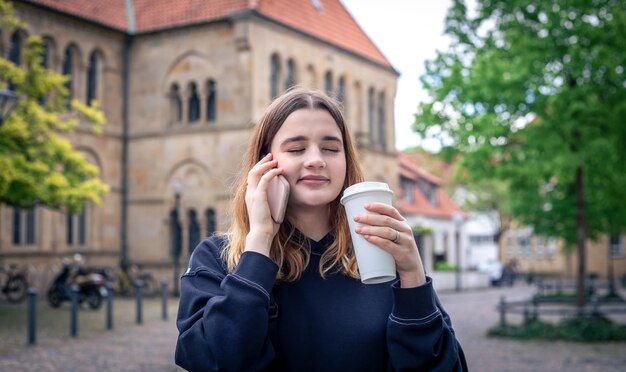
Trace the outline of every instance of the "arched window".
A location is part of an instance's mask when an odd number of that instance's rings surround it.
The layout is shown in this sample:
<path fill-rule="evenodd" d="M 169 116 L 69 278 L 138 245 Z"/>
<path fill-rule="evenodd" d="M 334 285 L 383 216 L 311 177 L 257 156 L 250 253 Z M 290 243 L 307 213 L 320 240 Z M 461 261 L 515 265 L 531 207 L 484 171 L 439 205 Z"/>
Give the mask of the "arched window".
<path fill-rule="evenodd" d="M 48 39 L 44 39 L 42 54 L 41 66 L 46 69 L 50 68 L 51 48 L 50 40 Z"/>
<path fill-rule="evenodd" d="M 18 66 L 21 64 L 21 55 L 23 40 L 24 38 L 22 33 L 18 30 L 11 35 L 10 48 L 8 57 L 11 62 Z M 10 81 L 8 85 L 8 89 L 12 91 L 15 90 L 15 85 Z"/>
<path fill-rule="evenodd" d="M 308 87 L 311 88 L 316 88 L 317 86 L 317 82 L 315 69 L 313 65 L 309 65 L 307 68 L 307 77 L 308 81 L 306 82 Z"/>
<path fill-rule="evenodd" d="M 206 236 L 210 236 L 214 234 L 216 231 L 216 217 L 215 210 L 212 208 L 207 208 L 205 212 L 206 228 Z"/>
<path fill-rule="evenodd" d="M 20 208 L 13 208 L 13 212 L 12 241 L 13 245 L 20 245 L 24 244 L 29 245 L 35 244 L 36 240 L 36 213 L 37 207 L 34 206 L 27 210 L 24 210 Z"/>
<path fill-rule="evenodd" d="M 216 82 L 213 80 L 208 80 L 206 89 L 207 93 L 207 102 L 206 100 L 207 108 L 207 121 L 212 122 L 216 121 L 216 103 L 217 97 Z"/>
<path fill-rule="evenodd" d="M 370 146 L 374 146 L 376 143 L 376 136 L 377 132 L 375 129 L 375 96 L 374 89 L 370 87 L 368 91 L 368 122 L 369 142 Z"/>
<path fill-rule="evenodd" d="M 280 66 L 280 60 L 278 54 L 273 54 L 271 57 L 271 63 L 270 86 L 270 98 L 273 99 L 277 97 L 279 93 Z"/>
<path fill-rule="evenodd" d="M 67 108 L 70 109 L 71 105 L 71 101 L 74 97 L 73 84 L 75 74 L 74 57 L 75 53 L 74 51 L 74 47 L 70 45 L 66 48 L 64 56 L 63 64 L 62 69 L 62 74 L 66 76 L 68 79 L 65 84 L 68 91 L 68 99 Z"/>
<path fill-rule="evenodd" d="M 67 214 L 66 223 L 66 238 L 68 246 L 75 246 L 73 245 L 83 246 L 86 244 L 87 236 L 87 210 L 88 206 L 86 204 L 82 210 L 79 214 Z"/>
<path fill-rule="evenodd" d="M 332 96 L 333 92 L 333 75 L 331 71 L 330 70 L 325 73 L 324 80 L 324 91 L 330 96 Z"/>
<path fill-rule="evenodd" d="M 74 244 L 74 230 L 73 215 L 71 214 L 67 214 L 66 217 L 66 241 L 68 246 L 70 246 Z"/>
<path fill-rule="evenodd" d="M 355 114 L 355 118 L 358 125 L 359 130 L 363 133 L 365 132 L 362 114 L 363 110 L 363 99 L 362 94 L 361 83 L 358 81 L 354 83 L 354 88 L 352 96 L 353 98 L 353 113 Z"/>
<path fill-rule="evenodd" d="M 9 60 L 15 64 L 19 66 L 21 63 L 21 55 L 23 40 L 23 34 L 18 30 L 11 35 L 10 47 L 9 52 Z"/>
<path fill-rule="evenodd" d="M 384 92 L 379 93 L 378 106 L 378 144 L 382 150 L 386 150 L 386 136 L 385 129 L 386 131 L 385 116 L 385 96 Z"/>
<path fill-rule="evenodd" d="M 21 232 L 22 228 L 21 221 L 21 209 L 14 206 L 13 211 L 13 222 L 12 237 L 13 237 L 12 241 L 13 245 L 17 245 L 21 244 Z"/>
<path fill-rule="evenodd" d="M 348 111 L 347 108 L 346 99 L 345 78 L 343 75 L 339 80 L 338 82 L 337 97 L 338 102 L 342 105 L 344 115 L 347 116 Z"/>
<path fill-rule="evenodd" d="M 285 91 L 295 85 L 295 63 L 293 59 L 289 59 L 287 62 L 286 68 L 285 87 Z"/>
<path fill-rule="evenodd" d="M 190 254 L 198 244 L 200 240 L 200 225 L 199 225 L 196 211 L 193 209 L 188 210 L 188 247 Z"/>
<path fill-rule="evenodd" d="M 77 217 L 78 231 L 78 244 L 82 246 L 85 245 L 86 241 L 87 220 L 86 215 L 86 208 L 87 210 L 86 206 Z"/>
<path fill-rule="evenodd" d="M 194 83 L 190 83 L 189 87 L 189 91 L 190 97 L 189 95 L 188 110 L 188 122 L 193 123 L 198 121 L 200 117 L 200 101 L 196 84 Z"/>
<path fill-rule="evenodd" d="M 170 244 L 171 254 L 176 257 L 180 257 L 182 253 L 182 229 L 180 221 L 177 210 L 175 208 L 170 210 L 169 216 L 170 234 Z"/>
<path fill-rule="evenodd" d="M 26 244 L 31 245 L 35 243 L 36 225 L 36 207 L 34 206 L 26 211 Z"/>
<path fill-rule="evenodd" d="M 89 63 L 87 71 L 87 89 L 86 102 L 88 105 L 91 104 L 92 100 L 98 99 L 98 93 L 99 73 L 100 69 L 101 59 L 96 51 L 93 51 L 90 55 L 89 59 Z"/>
<path fill-rule="evenodd" d="M 173 83 L 170 89 L 170 106 L 171 118 L 172 122 L 179 123 L 182 121 L 182 100 L 178 84 Z"/>
<path fill-rule="evenodd" d="M 51 69 L 52 65 L 52 61 L 51 61 L 53 54 L 53 49 L 54 49 L 52 40 L 48 38 L 44 38 L 42 54 L 41 65 L 44 69 Z M 47 96 L 41 96 L 38 101 L 40 105 L 45 105 L 47 101 Z"/>

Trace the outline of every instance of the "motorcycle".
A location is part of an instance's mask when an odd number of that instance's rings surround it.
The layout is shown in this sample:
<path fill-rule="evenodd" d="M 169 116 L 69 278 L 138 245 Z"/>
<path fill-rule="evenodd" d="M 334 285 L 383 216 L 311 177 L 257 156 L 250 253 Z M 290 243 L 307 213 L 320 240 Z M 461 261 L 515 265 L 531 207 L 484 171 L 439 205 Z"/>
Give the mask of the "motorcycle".
<path fill-rule="evenodd" d="M 26 274 L 24 270 L 20 270 L 14 265 L 7 265 L 0 267 L 0 272 L 4 273 L 5 278 L 3 282 L 0 286 L 2 288 L 2 292 L 9 302 L 14 303 L 18 303 L 24 300 L 26 296 L 28 285 L 26 278 Z"/>
<path fill-rule="evenodd" d="M 105 278 L 102 274 L 88 271 L 78 266 L 73 266 L 69 264 L 64 264 L 61 272 L 57 275 L 47 293 L 47 299 L 51 307 L 57 308 L 61 305 L 63 301 L 71 301 L 72 297 L 72 285 L 78 285 L 78 303 L 81 305 L 86 302 L 91 309 L 96 310 L 100 308 L 104 299 L 107 295 L 106 282 Z"/>

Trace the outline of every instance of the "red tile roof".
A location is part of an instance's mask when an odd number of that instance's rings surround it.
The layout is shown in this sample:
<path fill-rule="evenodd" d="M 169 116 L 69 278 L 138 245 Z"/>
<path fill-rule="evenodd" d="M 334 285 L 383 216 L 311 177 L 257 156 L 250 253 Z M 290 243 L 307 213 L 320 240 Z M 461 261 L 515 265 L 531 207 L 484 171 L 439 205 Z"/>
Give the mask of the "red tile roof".
<path fill-rule="evenodd" d="M 119 30 L 128 31 L 128 21 L 125 6 L 125 0 L 22 0 L 22 2 L 30 3 L 40 5 L 64 13 L 101 24 Z"/>
<path fill-rule="evenodd" d="M 234 13 L 249 9 L 253 1 L 245 0 L 133 0 L 134 13 L 136 18 L 136 31 L 139 33 L 204 22 L 226 17 Z"/>
<path fill-rule="evenodd" d="M 409 202 L 403 198 L 399 198 L 398 205 L 399 209 L 403 214 L 420 215 L 431 217 L 450 219 L 456 213 L 465 213 L 461 208 L 457 206 L 441 188 L 441 180 L 418 166 L 409 157 L 401 153 L 398 156 L 399 167 L 401 176 L 417 182 L 420 179 L 428 181 L 436 186 L 436 196 L 438 204 L 434 205 L 428 200 L 427 196 L 422 193 L 416 185 L 412 188 L 413 197 L 413 201 Z"/>
<path fill-rule="evenodd" d="M 257 10 L 262 14 L 293 28 L 365 57 L 384 66 L 391 67 L 390 63 L 355 21 L 339 0 L 319 0 L 323 5 L 323 11 L 317 11 L 314 7 L 311 0 L 259 0 Z"/>
<path fill-rule="evenodd" d="M 407 178 L 411 178 L 412 180 L 416 176 L 436 185 L 439 186 L 443 184 L 443 181 L 439 178 L 420 167 L 408 156 L 402 153 L 400 153 L 398 157 L 399 164 L 401 169 L 405 169 L 405 174 L 407 174 Z"/>
<path fill-rule="evenodd" d="M 131 0 L 134 16 L 130 24 L 125 0 L 22 0 L 20 1 L 42 6 L 125 32 L 142 33 L 205 22 L 227 17 L 235 13 L 250 10 L 279 23 L 356 54 L 386 67 L 392 68 L 391 64 L 364 32 L 344 7 L 339 0 L 319 0 L 323 7 L 321 11 L 316 10 L 311 0 Z"/>

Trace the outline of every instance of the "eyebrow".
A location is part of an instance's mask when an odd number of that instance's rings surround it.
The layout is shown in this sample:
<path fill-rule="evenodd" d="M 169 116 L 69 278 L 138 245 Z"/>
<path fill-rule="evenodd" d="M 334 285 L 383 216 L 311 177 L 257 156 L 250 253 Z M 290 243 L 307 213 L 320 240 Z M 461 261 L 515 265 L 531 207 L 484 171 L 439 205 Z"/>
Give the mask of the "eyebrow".
<path fill-rule="evenodd" d="M 284 140 L 281 144 L 281 146 L 294 142 L 298 142 L 305 141 L 309 140 L 309 138 L 304 136 L 293 136 L 295 137 L 290 137 Z M 322 136 L 322 141 L 330 141 L 335 142 L 342 143 L 341 139 L 335 136 L 324 136 L 323 138 Z"/>

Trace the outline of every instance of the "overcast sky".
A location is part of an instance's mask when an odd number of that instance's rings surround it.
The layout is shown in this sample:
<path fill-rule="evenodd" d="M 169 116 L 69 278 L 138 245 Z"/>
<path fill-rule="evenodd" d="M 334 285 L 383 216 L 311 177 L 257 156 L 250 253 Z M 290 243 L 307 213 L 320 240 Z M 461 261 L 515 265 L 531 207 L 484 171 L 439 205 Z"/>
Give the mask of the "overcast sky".
<path fill-rule="evenodd" d="M 435 58 L 435 50 L 445 50 L 449 42 L 443 35 L 444 20 L 447 10 L 451 4 L 451 0 L 340 0 L 367 34 L 400 74 L 395 103 L 395 127 L 396 149 L 401 150 L 418 144 L 431 151 L 438 151 L 438 145 L 421 140 L 411 129 L 414 114 L 419 102 L 427 100 L 427 96 L 418 78 L 424 73 L 424 61 Z"/>

